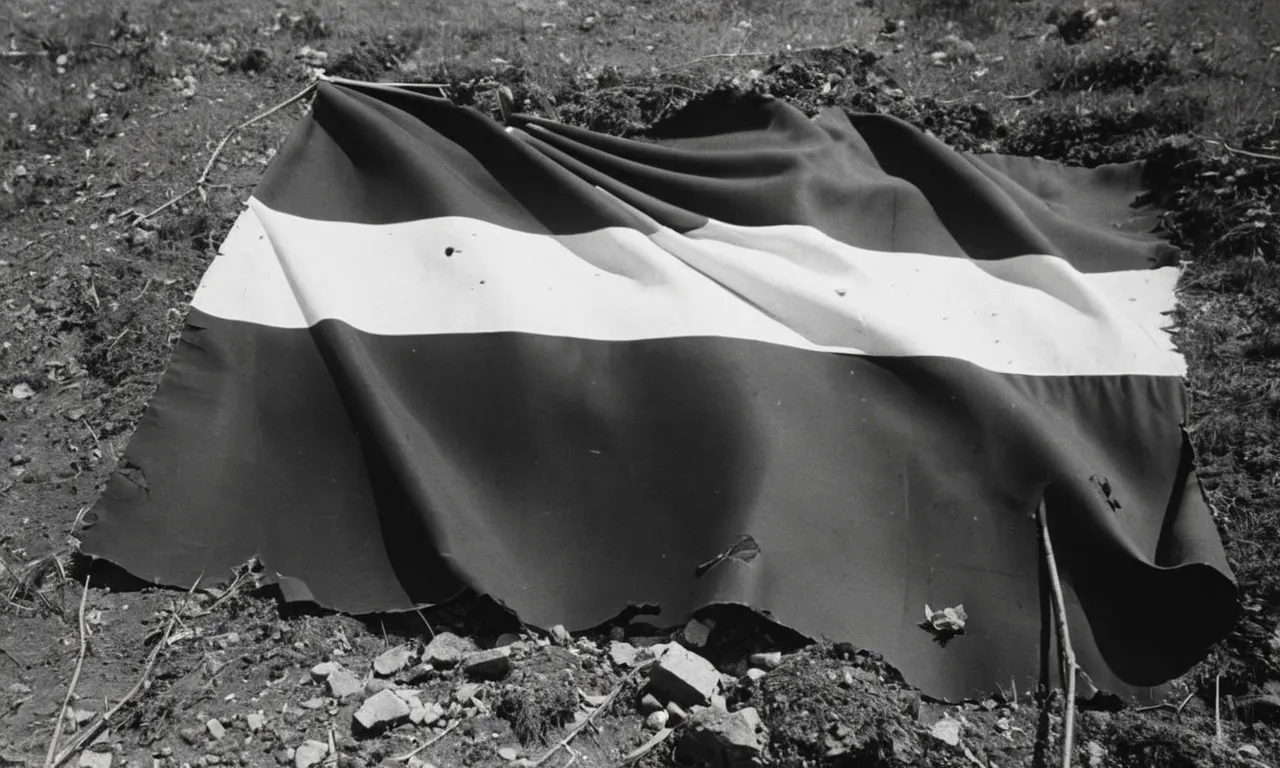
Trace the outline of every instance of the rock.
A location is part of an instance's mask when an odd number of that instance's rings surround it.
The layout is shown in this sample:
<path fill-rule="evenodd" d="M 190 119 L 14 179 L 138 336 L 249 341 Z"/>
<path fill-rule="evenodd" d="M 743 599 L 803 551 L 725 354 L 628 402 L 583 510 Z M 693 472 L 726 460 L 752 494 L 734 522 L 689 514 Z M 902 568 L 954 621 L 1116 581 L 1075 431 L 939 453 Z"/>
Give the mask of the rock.
<path fill-rule="evenodd" d="M 753 667 L 747 670 L 746 677 L 752 681 L 757 682 L 768 674 L 766 671 Z"/>
<path fill-rule="evenodd" d="M 395 690 L 395 684 L 388 680 L 380 678 L 370 678 L 364 684 L 363 689 L 366 695 L 371 695 L 386 690 Z"/>
<path fill-rule="evenodd" d="M 642 713 L 647 714 L 663 709 L 663 705 L 653 694 L 645 694 L 641 699 L 639 703 L 639 709 Z"/>
<path fill-rule="evenodd" d="M 21 382 L 12 387 L 10 394 L 15 400 L 24 400 L 35 396 L 36 392 L 30 385 L 24 382 Z"/>
<path fill-rule="evenodd" d="M 460 704 L 465 704 L 471 701 L 480 690 L 482 686 L 476 683 L 466 683 L 459 686 L 455 691 L 453 697 L 455 701 Z"/>
<path fill-rule="evenodd" d="M 711 696 L 710 706 L 724 711 L 728 711 L 728 705 L 726 697 L 718 693 Z"/>
<path fill-rule="evenodd" d="M 665 728 L 670 718 L 670 716 L 664 708 L 651 713 L 646 717 L 644 725 L 648 729 L 655 732 Z"/>
<path fill-rule="evenodd" d="M 310 768 L 322 762 L 328 756 L 328 747 L 326 743 L 309 739 L 296 749 L 294 755 L 294 762 L 295 768 Z"/>
<path fill-rule="evenodd" d="M 318 697 L 314 697 L 300 703 L 300 706 L 306 709 L 315 710 L 323 708 L 325 705 L 325 699 Z"/>
<path fill-rule="evenodd" d="M 391 691 L 381 691 L 364 701 L 353 717 L 365 732 L 379 732 L 396 726 L 410 719 L 410 707 L 404 700 Z"/>
<path fill-rule="evenodd" d="M 1257 760 L 1261 760 L 1262 756 L 1260 749 L 1254 745 L 1246 744 L 1240 746 L 1236 751 L 1237 755 Z"/>
<path fill-rule="evenodd" d="M 444 715 L 444 709 L 437 702 L 429 702 L 417 708 L 411 708 L 410 721 L 418 725 L 429 726 L 440 720 Z"/>
<path fill-rule="evenodd" d="M 687 644 L 696 648 L 701 648 L 705 646 L 708 641 L 713 628 L 712 626 L 697 619 L 691 619 L 686 625 L 683 631 L 684 638 Z"/>
<path fill-rule="evenodd" d="M 620 667 L 633 667 L 637 663 L 639 652 L 637 648 L 629 643 L 614 640 L 610 642 L 608 653 L 611 660 L 614 664 Z"/>
<path fill-rule="evenodd" d="M 731 714 L 715 708 L 705 708 L 691 715 L 676 749 L 676 759 L 685 763 L 741 768 L 759 765 L 768 737 L 755 709 L 750 707 Z"/>
<path fill-rule="evenodd" d="M 410 684 L 419 684 L 432 678 L 436 673 L 436 669 L 429 663 L 421 663 L 404 672 L 396 678 L 402 682 Z"/>
<path fill-rule="evenodd" d="M 711 663 L 704 658 L 676 644 L 668 644 L 657 661 L 650 669 L 649 686 L 660 697 L 685 707 L 709 703 L 719 684 L 719 673 Z"/>
<path fill-rule="evenodd" d="M 109 753 L 93 752 L 88 751 L 81 754 L 78 764 L 81 768 L 111 768 L 113 760 L 113 755 Z"/>
<path fill-rule="evenodd" d="M 80 709 L 72 707 L 67 709 L 66 714 L 66 719 L 73 725 L 78 728 L 93 720 L 96 715 L 92 710 L 84 709 Z"/>
<path fill-rule="evenodd" d="M 1092 768 L 1102 768 L 1105 764 L 1105 749 L 1099 742 L 1091 740 L 1086 745 L 1086 750 L 1088 754 L 1088 765 Z"/>
<path fill-rule="evenodd" d="M 206 727 L 211 737 L 215 740 L 220 740 L 225 734 L 225 728 L 217 718 L 206 721 Z"/>
<path fill-rule="evenodd" d="M 781 665 L 782 659 L 782 655 L 780 651 L 754 653 L 749 658 L 749 662 L 751 666 L 766 670 L 771 670 L 776 669 Z"/>
<path fill-rule="evenodd" d="M 432 664 L 435 668 L 446 669 L 454 667 L 468 654 L 475 650 L 475 646 L 471 641 L 448 632 L 441 632 L 432 639 L 423 652 L 423 660 Z"/>
<path fill-rule="evenodd" d="M 510 647 L 520 641 L 520 636 L 513 633 L 505 633 L 500 635 L 495 642 L 495 647 L 498 648 Z"/>
<path fill-rule="evenodd" d="M 930 734 L 935 738 L 951 746 L 959 746 L 961 739 L 961 731 L 962 725 L 959 720 L 954 719 L 947 714 L 930 728 Z"/>
<path fill-rule="evenodd" d="M 549 632 L 552 640 L 555 644 L 563 646 L 571 645 L 572 639 L 570 634 L 563 625 L 557 624 L 550 628 Z"/>
<path fill-rule="evenodd" d="M 259 713 L 251 713 L 245 716 L 246 725 L 251 732 L 256 732 L 262 729 L 265 724 L 265 719 L 263 715 Z"/>
<path fill-rule="evenodd" d="M 399 645 L 384 652 L 375 659 L 373 665 L 375 673 L 380 676 L 385 677 L 393 675 L 406 667 L 412 660 L 414 656 L 414 649 L 408 645 Z"/>
<path fill-rule="evenodd" d="M 500 680 L 508 675 L 512 667 L 511 660 L 506 649 L 499 648 L 494 650 L 476 652 L 465 657 L 463 661 L 463 671 L 468 677 L 486 680 Z"/>
<path fill-rule="evenodd" d="M 518 756 L 518 752 L 516 749 L 509 747 L 503 747 L 498 750 L 499 757 L 505 761 L 510 762 L 516 760 Z"/>
<path fill-rule="evenodd" d="M 312 678 L 318 682 L 322 682 L 328 679 L 332 674 L 340 669 L 343 669 L 342 665 L 331 661 L 321 663 L 314 666 L 310 671 Z"/>
<path fill-rule="evenodd" d="M 360 693 L 363 688 L 362 681 L 347 669 L 341 668 L 329 675 L 327 682 L 331 694 L 334 698 L 341 699 L 347 698 Z"/>

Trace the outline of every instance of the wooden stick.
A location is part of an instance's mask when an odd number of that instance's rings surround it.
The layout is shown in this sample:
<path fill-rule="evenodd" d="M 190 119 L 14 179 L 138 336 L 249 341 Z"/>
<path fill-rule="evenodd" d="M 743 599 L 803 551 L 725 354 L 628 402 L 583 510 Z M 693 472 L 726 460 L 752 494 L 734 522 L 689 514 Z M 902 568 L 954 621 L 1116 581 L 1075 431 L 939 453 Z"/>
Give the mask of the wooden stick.
<path fill-rule="evenodd" d="M 580 732 L 592 724 L 593 719 L 599 714 L 607 710 L 620 694 L 630 680 L 634 679 L 640 672 L 655 663 L 654 659 L 638 666 L 627 675 L 599 706 L 592 710 L 582 722 L 576 726 L 564 737 L 539 758 L 533 762 L 531 768 L 538 768 L 563 748 L 567 748 Z"/>
<path fill-rule="evenodd" d="M 306 86 L 303 90 L 281 103 L 229 129 L 222 137 L 212 153 L 195 185 L 170 199 L 152 211 L 136 218 L 133 223 L 134 226 L 158 214 L 194 193 L 199 192 L 204 199 L 206 193 L 208 178 L 217 159 L 227 144 L 238 132 L 308 96 L 317 88 L 314 82 Z"/>
<path fill-rule="evenodd" d="M 626 755 L 619 761 L 619 766 L 626 766 L 639 760 L 663 742 L 674 732 L 675 728 L 663 728 L 655 734 L 642 745 Z"/>
<path fill-rule="evenodd" d="M 77 685 L 82 669 L 87 650 L 87 626 L 85 618 L 85 611 L 89 589 L 90 577 L 86 576 L 78 613 L 79 641 L 79 651 L 78 656 L 71 680 L 62 705 L 59 710 L 53 733 L 46 753 L 45 766 L 52 766 L 57 750 L 57 746 L 61 736 L 67 711 Z"/>
<path fill-rule="evenodd" d="M 1038 515 L 1054 601 L 1061 652 L 1066 689 L 1062 761 L 1063 768 L 1070 768 L 1072 761 L 1074 730 L 1076 684 L 1076 659 L 1070 639 L 1064 598 L 1048 526 L 1046 507 L 1042 498 L 1039 505 Z"/>
<path fill-rule="evenodd" d="M 1280 162 L 1280 156 L 1254 152 L 1246 150 L 1235 148 L 1221 141 L 1206 138 L 1197 136 L 1200 140 L 1208 144 L 1219 146 L 1230 153 L 1261 160 Z"/>
<path fill-rule="evenodd" d="M 409 752 L 399 756 L 390 758 L 392 760 L 398 762 L 405 762 L 433 745 L 446 737 L 451 732 L 461 724 L 462 719 L 455 719 L 442 733 Z"/>
<path fill-rule="evenodd" d="M 203 576 L 203 572 L 188 591 L 183 601 L 175 606 L 164 633 L 151 652 L 141 675 L 125 696 L 81 734 L 71 745 L 58 754 L 51 763 L 46 762 L 46 768 L 57 768 L 81 750 L 97 736 L 117 713 L 139 693 L 147 682 L 161 652 L 167 645 L 167 641 L 172 632 L 185 605 L 198 586 Z"/>
<path fill-rule="evenodd" d="M 1219 672 L 1215 678 L 1215 737 L 1218 742 L 1222 742 L 1223 738 L 1220 702 L 1220 685 L 1221 675 Z"/>

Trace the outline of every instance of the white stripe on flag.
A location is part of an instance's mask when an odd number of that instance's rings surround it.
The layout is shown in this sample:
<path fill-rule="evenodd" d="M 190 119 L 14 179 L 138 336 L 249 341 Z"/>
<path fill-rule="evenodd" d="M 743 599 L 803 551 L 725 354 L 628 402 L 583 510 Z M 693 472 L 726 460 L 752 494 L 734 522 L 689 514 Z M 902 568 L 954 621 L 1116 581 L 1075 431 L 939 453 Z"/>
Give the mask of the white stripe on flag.
<path fill-rule="evenodd" d="M 1057 257 L 1032 255 L 996 261 L 872 251 L 841 244 L 809 226 L 736 227 L 714 222 L 685 235 L 665 228 L 650 236 L 622 227 L 560 237 L 525 233 L 473 219 L 454 217 L 376 225 L 311 220 L 273 211 L 254 199 L 239 220 L 196 292 L 192 306 L 217 317 L 285 328 L 302 328 L 332 318 L 373 334 L 398 335 L 516 332 L 600 340 L 630 340 L 698 336 L 740 338 L 815 350 L 875 356 L 938 356 L 962 359 L 992 371 L 1034 375 L 1182 375 L 1184 365 L 1163 328 L 1173 305 L 1177 268 L 1082 274 Z"/>

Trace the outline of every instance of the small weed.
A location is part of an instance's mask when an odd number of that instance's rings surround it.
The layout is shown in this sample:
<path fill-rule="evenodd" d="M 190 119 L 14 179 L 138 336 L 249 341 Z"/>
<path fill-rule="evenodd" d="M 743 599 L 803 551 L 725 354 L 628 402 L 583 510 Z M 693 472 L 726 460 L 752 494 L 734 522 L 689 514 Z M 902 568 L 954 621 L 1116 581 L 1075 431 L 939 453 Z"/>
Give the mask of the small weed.
<path fill-rule="evenodd" d="M 527 687 L 511 686 L 503 689 L 495 710 L 498 716 L 509 723 L 516 736 L 522 744 L 546 743 L 550 734 L 571 721 L 579 703 L 576 690 L 564 681 L 550 681 L 545 684 Z"/>

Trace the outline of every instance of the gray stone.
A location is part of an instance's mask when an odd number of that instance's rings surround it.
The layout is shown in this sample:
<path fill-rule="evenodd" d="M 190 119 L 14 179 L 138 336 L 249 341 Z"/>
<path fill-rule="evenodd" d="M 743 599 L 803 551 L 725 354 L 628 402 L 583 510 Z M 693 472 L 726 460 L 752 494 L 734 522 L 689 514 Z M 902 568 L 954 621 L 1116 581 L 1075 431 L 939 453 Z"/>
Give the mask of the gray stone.
<path fill-rule="evenodd" d="M 611 660 L 614 664 L 620 667 L 630 668 L 636 665 L 638 658 L 639 652 L 637 648 L 629 643 L 617 641 L 611 641 L 609 647 L 608 653 Z"/>
<path fill-rule="evenodd" d="M 554 643 L 563 646 L 567 646 L 571 644 L 572 640 L 571 636 L 564 626 L 558 624 L 550 628 L 549 632 Z"/>
<path fill-rule="evenodd" d="M 93 752 L 87 751 L 82 753 L 78 762 L 79 768 L 111 768 L 113 760 L 113 755 L 109 753 Z"/>
<path fill-rule="evenodd" d="M 377 732 L 396 726 L 410 719 L 410 707 L 404 700 L 391 691 L 381 691 L 364 701 L 355 714 L 355 720 L 365 732 Z"/>
<path fill-rule="evenodd" d="M 646 728 L 652 731 L 658 731 L 664 729 L 671 717 L 665 709 L 660 709 L 649 714 L 646 718 L 644 723 Z"/>
<path fill-rule="evenodd" d="M 294 762 L 295 768 L 310 768 L 322 762 L 328 756 L 328 747 L 326 743 L 309 739 L 295 749 Z"/>
<path fill-rule="evenodd" d="M 220 740 L 225 734 L 225 728 L 218 719 L 211 719 L 206 722 L 206 727 L 211 737 L 215 740 Z"/>
<path fill-rule="evenodd" d="M 469 640 L 448 632 L 441 632 L 432 639 L 423 652 L 423 660 L 432 664 L 435 668 L 446 669 L 454 667 L 468 654 L 475 650 L 475 645 Z"/>
<path fill-rule="evenodd" d="M 683 635 L 686 642 L 690 645 L 697 648 L 702 648 L 707 644 L 712 630 L 712 626 L 697 619 L 691 619 L 684 628 Z"/>
<path fill-rule="evenodd" d="M 519 642 L 520 636 L 513 633 L 505 633 L 500 635 L 495 642 L 495 647 L 508 647 Z"/>
<path fill-rule="evenodd" d="M 339 668 L 328 676 L 327 682 L 331 695 L 339 700 L 359 694 L 363 688 L 362 681 L 347 669 Z"/>
<path fill-rule="evenodd" d="M 471 701 L 480 690 L 482 686 L 476 683 L 466 683 L 459 686 L 454 692 L 453 698 L 456 703 L 461 704 L 465 704 Z"/>
<path fill-rule="evenodd" d="M 463 659 L 463 671 L 468 677 L 485 680 L 500 680 L 507 676 L 511 670 L 512 662 L 506 649 L 499 648 L 486 651 L 482 651 L 471 654 Z"/>
<path fill-rule="evenodd" d="M 415 654 L 414 649 L 408 645 L 399 645 L 384 652 L 375 659 L 373 664 L 374 670 L 377 675 L 385 677 L 393 675 L 408 666 Z"/>
<path fill-rule="evenodd" d="M 653 694 L 644 694 L 639 703 L 639 708 L 642 713 L 647 714 L 663 709 L 663 705 Z"/>
<path fill-rule="evenodd" d="M 746 675 L 752 682 L 757 682 L 768 674 L 767 672 L 761 669 L 752 667 L 747 670 Z"/>
<path fill-rule="evenodd" d="M 315 665 L 311 670 L 311 674 L 314 680 L 318 682 L 327 680 L 329 676 L 338 670 L 343 668 L 342 665 L 335 662 L 330 661 Z"/>
<path fill-rule="evenodd" d="M 498 750 L 499 757 L 505 761 L 511 762 L 517 759 L 518 755 L 518 751 L 511 747 L 503 747 Z"/>
<path fill-rule="evenodd" d="M 779 651 L 770 652 L 754 653 L 749 658 L 749 662 L 751 666 L 766 670 L 772 670 L 777 668 L 781 665 L 782 655 Z"/>
<path fill-rule="evenodd" d="M 444 709 L 437 702 L 430 702 L 415 708 L 411 706 L 410 720 L 415 724 L 423 726 L 429 726 L 440 720 L 444 715 Z"/>
<path fill-rule="evenodd" d="M 692 714 L 677 745 L 676 758 L 682 762 L 738 768 L 760 765 L 761 756 L 768 742 L 767 730 L 760 724 L 758 713 L 751 707 L 732 713 L 709 707 Z"/>
<path fill-rule="evenodd" d="M 944 715 L 944 717 L 935 723 L 930 729 L 930 734 L 935 738 L 951 746 L 959 746 L 961 738 L 962 723 L 958 720 L 953 718 L 948 715 Z"/>
<path fill-rule="evenodd" d="M 300 706 L 306 709 L 315 710 L 323 708 L 325 705 L 325 700 L 319 697 L 314 697 L 300 703 Z"/>
<path fill-rule="evenodd" d="M 247 726 L 251 733 L 262 729 L 265 724 L 265 719 L 263 715 L 259 713 L 249 713 L 245 718 Z"/>
<path fill-rule="evenodd" d="M 363 686 L 364 694 L 371 695 L 386 690 L 395 690 L 395 684 L 389 680 L 374 677 L 367 680 Z"/>
<path fill-rule="evenodd" d="M 1237 754 L 1241 756 L 1251 758 L 1259 761 L 1262 757 L 1260 749 L 1254 745 L 1248 744 L 1240 746 L 1237 750 Z"/>
<path fill-rule="evenodd" d="M 676 644 L 668 644 L 658 660 L 650 669 L 649 686 L 660 697 L 687 707 L 697 704 L 708 704 L 719 683 L 719 673 L 713 665 L 704 658 Z"/>

